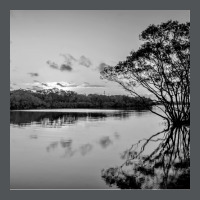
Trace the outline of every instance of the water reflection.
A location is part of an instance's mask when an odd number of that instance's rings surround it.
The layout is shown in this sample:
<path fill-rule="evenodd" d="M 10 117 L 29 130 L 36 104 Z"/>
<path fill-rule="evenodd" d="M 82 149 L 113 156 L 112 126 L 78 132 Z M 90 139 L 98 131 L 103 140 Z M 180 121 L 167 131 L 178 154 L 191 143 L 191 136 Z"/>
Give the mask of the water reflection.
<path fill-rule="evenodd" d="M 131 148 L 123 152 L 121 158 L 126 160 L 121 166 L 102 170 L 102 177 L 107 184 L 111 186 L 115 185 L 119 188 L 124 189 L 153 189 L 157 188 L 164 189 L 190 189 L 190 128 L 187 126 L 182 126 L 178 127 L 169 127 L 166 129 L 151 136 L 150 138 L 141 140 L 137 143 L 132 145 Z M 150 142 L 158 143 L 156 148 L 149 154 L 145 155 L 145 150 Z"/>
<path fill-rule="evenodd" d="M 58 146 L 59 142 L 58 141 L 54 141 L 56 142 L 53 142 L 49 145 L 46 147 L 47 152 L 49 152 L 53 150 Z"/>
<path fill-rule="evenodd" d="M 80 149 L 81 155 L 84 156 L 90 152 L 92 150 L 93 146 L 94 145 L 89 144 L 85 144 L 81 146 Z"/>
<path fill-rule="evenodd" d="M 93 145 L 89 143 L 79 145 L 78 147 L 74 147 L 73 144 L 73 140 L 71 139 L 61 139 L 60 141 L 56 141 L 52 142 L 46 147 L 46 151 L 50 153 L 56 149 L 60 147 L 63 149 L 64 149 L 64 153 L 62 157 L 71 157 L 75 155 L 76 153 L 80 153 L 83 156 L 87 155 L 93 148 Z M 98 141 L 98 143 L 102 148 L 106 148 L 110 145 L 114 143 L 114 140 L 111 140 L 109 136 L 102 136 Z M 116 139 L 115 137 L 114 139 Z"/>
<path fill-rule="evenodd" d="M 110 144 L 111 146 L 112 142 L 109 136 L 104 136 L 106 137 L 102 137 L 99 141 L 99 145 L 100 144 L 102 148 L 107 148 Z"/>
<path fill-rule="evenodd" d="M 108 110 L 92 111 L 93 110 L 86 112 L 57 112 L 51 111 L 53 112 L 48 112 L 42 111 L 44 112 L 36 111 L 38 112 L 32 111 L 11 111 L 10 114 L 10 124 L 21 126 L 39 125 L 43 127 L 58 128 L 62 127 L 63 126 L 77 123 L 77 121 L 100 121 L 104 120 L 108 117 L 112 117 L 115 119 L 124 119 L 128 118 L 132 115 L 140 116 L 146 113 L 148 111 L 134 111 L 134 114 L 132 111 L 126 110 L 120 110 L 112 111 L 108 112 Z"/>
<path fill-rule="evenodd" d="M 38 139 L 38 136 L 36 135 L 30 135 L 30 138 L 33 139 Z"/>
<path fill-rule="evenodd" d="M 61 127 L 67 124 L 74 124 L 79 120 L 85 121 L 89 119 L 92 120 L 98 119 L 99 120 L 104 120 L 104 118 L 108 117 L 108 115 L 104 113 L 69 113 L 49 112 L 24 112 L 16 111 L 10 113 L 10 123 L 13 124 L 17 125 L 22 126 L 32 125 L 33 123 L 40 124 L 44 127 L 54 127 L 52 128 Z M 128 113 L 121 113 L 121 116 L 126 117 L 128 117 Z M 118 117 L 119 117 L 119 115 L 115 115 Z"/>
<path fill-rule="evenodd" d="M 117 140 L 118 138 L 119 140 L 120 136 L 118 132 L 114 132 L 114 136 Z"/>
<path fill-rule="evenodd" d="M 64 153 L 62 157 L 71 157 L 75 155 L 75 153 L 79 153 L 78 152 L 83 156 L 84 156 L 90 152 L 92 150 L 93 146 L 90 144 L 84 144 L 82 145 L 78 148 L 74 148 L 72 144 L 72 140 L 71 139 L 67 140 L 62 139 L 59 141 L 55 141 L 49 144 L 46 148 L 47 152 L 51 152 L 60 146 L 61 147 L 64 149 Z"/>
<path fill-rule="evenodd" d="M 116 110 L 110 110 L 106 111 L 102 110 L 80 110 L 77 112 L 71 109 L 69 113 L 67 109 L 63 113 L 62 110 L 52 111 L 11 111 L 10 116 L 10 124 L 11 170 L 11 188 L 53 188 L 80 189 L 78 188 L 89 189 L 105 189 L 109 188 L 102 179 L 100 173 L 102 168 L 115 165 L 122 162 L 119 156 L 120 153 L 134 141 L 136 141 L 142 136 L 148 136 L 149 132 L 154 132 L 159 130 L 157 118 L 149 112 L 142 111 Z M 147 125 L 144 128 L 143 124 Z"/>
<path fill-rule="evenodd" d="M 63 148 L 67 148 L 71 147 L 72 143 L 72 140 L 71 139 L 67 140 L 63 140 L 63 138 L 60 142 L 60 143 Z"/>

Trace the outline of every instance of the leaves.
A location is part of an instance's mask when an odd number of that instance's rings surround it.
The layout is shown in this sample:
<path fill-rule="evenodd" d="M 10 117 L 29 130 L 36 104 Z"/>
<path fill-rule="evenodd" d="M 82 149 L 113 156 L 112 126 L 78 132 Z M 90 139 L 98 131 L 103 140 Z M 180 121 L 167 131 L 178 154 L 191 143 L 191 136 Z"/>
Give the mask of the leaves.
<path fill-rule="evenodd" d="M 106 68 L 101 72 L 101 76 L 106 79 L 117 82 L 133 95 L 140 97 L 142 95 L 134 90 L 134 86 L 140 85 L 149 91 L 157 101 L 164 105 L 165 111 L 162 116 L 163 118 L 167 118 L 172 122 L 177 121 L 177 118 L 184 119 L 190 111 L 189 103 L 190 101 L 190 38 L 189 34 L 190 28 L 190 23 L 181 24 L 176 21 L 171 21 L 171 20 L 159 25 L 151 25 L 141 33 L 140 38 L 144 42 L 137 51 L 131 51 L 130 54 L 125 61 L 120 61 L 117 65 L 112 67 L 110 66 Z"/>

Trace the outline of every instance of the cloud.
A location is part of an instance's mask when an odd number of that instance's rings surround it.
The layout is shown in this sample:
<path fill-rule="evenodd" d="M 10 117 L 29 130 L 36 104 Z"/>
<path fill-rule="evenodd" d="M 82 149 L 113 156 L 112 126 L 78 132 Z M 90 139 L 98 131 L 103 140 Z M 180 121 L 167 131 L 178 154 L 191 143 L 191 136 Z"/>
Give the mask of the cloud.
<path fill-rule="evenodd" d="M 60 68 L 61 71 L 72 71 L 72 67 L 68 64 L 62 64 Z"/>
<path fill-rule="evenodd" d="M 84 82 L 81 84 L 72 83 L 63 81 L 61 82 L 42 82 L 42 83 L 36 80 L 35 79 L 33 83 L 25 83 L 26 86 L 31 87 L 32 90 L 36 90 L 51 89 L 55 88 L 59 89 L 63 88 L 61 89 L 68 90 L 74 88 L 102 88 L 106 87 L 105 85 L 97 84 L 93 84 L 86 82 Z M 12 87 L 12 84 L 11 85 Z"/>
<path fill-rule="evenodd" d="M 82 84 L 76 85 L 78 84 L 63 82 L 59 82 L 55 84 L 58 86 L 63 87 L 70 87 L 85 88 L 94 88 L 105 87 L 105 85 L 93 84 L 91 84 L 87 82 L 85 82 Z"/>
<path fill-rule="evenodd" d="M 55 69 L 59 69 L 59 66 L 55 63 L 51 61 L 47 61 L 47 63 L 51 68 Z"/>
<path fill-rule="evenodd" d="M 60 66 L 60 70 L 63 71 L 67 70 L 65 71 L 71 71 L 72 70 L 72 66 L 74 62 L 77 62 L 77 58 L 76 60 L 71 54 L 61 54 L 59 55 L 65 58 L 63 59 L 65 59 L 63 64 Z"/>
<path fill-rule="evenodd" d="M 98 69 L 100 72 L 104 70 L 104 68 L 108 66 L 106 63 L 100 63 L 98 67 Z"/>
<path fill-rule="evenodd" d="M 78 85 L 76 84 L 63 82 L 61 83 L 58 82 L 56 85 L 63 87 L 78 87 Z"/>
<path fill-rule="evenodd" d="M 62 71 L 72 71 L 72 64 L 69 60 L 69 62 L 66 62 L 60 65 L 60 66 L 54 62 L 50 61 L 47 61 L 47 63 L 51 68 L 56 69 Z"/>
<path fill-rule="evenodd" d="M 60 84 L 62 83 L 57 83 L 57 85 L 63 87 L 67 87 L 67 86 Z"/>
<path fill-rule="evenodd" d="M 81 85 L 79 86 L 81 87 L 90 88 L 94 88 L 105 87 L 105 85 L 93 84 L 87 83 L 89 82 L 85 82 Z"/>
<path fill-rule="evenodd" d="M 41 85 L 49 87 L 47 86 L 49 85 L 45 83 L 41 83 Z"/>
<path fill-rule="evenodd" d="M 40 75 L 37 73 L 28 73 L 31 77 L 36 77 Z"/>
<path fill-rule="evenodd" d="M 79 60 L 79 64 L 85 66 L 85 67 L 89 67 L 93 64 L 92 63 L 89 58 L 84 57 L 86 56 L 81 56 Z"/>
<path fill-rule="evenodd" d="M 67 71 L 69 72 L 73 70 L 73 66 L 76 65 L 81 65 L 86 67 L 89 68 L 92 64 L 91 60 L 83 55 L 78 59 L 77 59 L 70 54 L 60 54 L 60 56 L 61 56 L 65 59 L 63 60 L 65 61 L 60 64 L 56 64 L 56 63 L 49 60 L 46 62 L 51 68 L 56 69 L 62 71 Z"/>
<path fill-rule="evenodd" d="M 93 84 L 95 85 L 91 85 L 88 87 L 105 87 L 105 85 L 101 85 Z"/>
<path fill-rule="evenodd" d="M 32 90 L 43 90 L 45 88 L 37 86 L 32 86 Z"/>
<path fill-rule="evenodd" d="M 69 87 L 78 87 L 78 85 L 76 84 L 69 84 L 68 88 Z"/>
<path fill-rule="evenodd" d="M 75 58 L 70 54 L 60 54 L 60 56 L 64 57 L 66 63 L 67 62 L 71 62 L 75 61 L 76 63 L 77 59 Z"/>
<path fill-rule="evenodd" d="M 88 58 L 83 55 L 77 60 L 77 59 L 70 54 L 60 54 L 60 56 L 64 57 L 65 61 L 64 60 L 65 64 L 72 66 L 74 63 L 77 63 L 86 67 L 90 67 L 92 64 L 92 63 L 89 58 Z"/>

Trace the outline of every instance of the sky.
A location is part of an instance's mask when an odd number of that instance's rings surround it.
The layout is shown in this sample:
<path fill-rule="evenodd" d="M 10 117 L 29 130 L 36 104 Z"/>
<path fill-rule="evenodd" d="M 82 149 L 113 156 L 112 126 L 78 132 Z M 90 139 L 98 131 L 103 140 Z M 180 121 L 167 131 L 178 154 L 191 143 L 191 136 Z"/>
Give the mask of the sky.
<path fill-rule="evenodd" d="M 109 65 L 114 66 L 120 61 L 125 60 L 132 50 L 137 50 L 142 43 L 139 39 L 139 34 L 151 24 L 159 24 L 171 20 L 177 20 L 182 23 L 190 21 L 190 11 L 174 10 L 156 10 L 125 10 L 61 10 L 12 10 L 10 13 L 10 89 L 32 89 L 34 90 L 56 88 L 64 90 L 69 90 L 84 94 L 94 93 L 112 95 L 129 94 L 116 83 L 100 79 L 100 70 Z M 144 95 L 148 95 L 144 89 L 138 88 L 139 92 Z"/>

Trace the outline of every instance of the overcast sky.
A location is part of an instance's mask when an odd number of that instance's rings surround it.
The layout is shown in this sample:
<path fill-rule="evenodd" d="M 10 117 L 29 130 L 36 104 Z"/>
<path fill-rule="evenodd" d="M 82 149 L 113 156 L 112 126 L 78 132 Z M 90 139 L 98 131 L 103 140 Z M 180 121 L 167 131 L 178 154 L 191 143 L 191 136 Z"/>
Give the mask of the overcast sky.
<path fill-rule="evenodd" d="M 190 21 L 190 11 L 133 11 L 76 11 L 70 10 L 46 11 L 39 11 L 29 10 L 19 11 L 13 10 L 10 15 L 10 83 L 11 89 L 26 88 L 34 89 L 55 87 L 66 90 L 72 90 L 81 93 L 96 93 L 103 94 L 104 90 L 108 94 L 126 94 L 124 90 L 115 83 L 100 79 L 100 70 L 107 65 L 114 65 L 123 60 L 128 56 L 131 50 L 137 50 L 142 43 L 139 39 L 139 34 L 151 24 L 159 24 L 171 19 L 181 22 L 185 22 Z"/>

